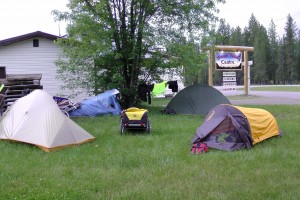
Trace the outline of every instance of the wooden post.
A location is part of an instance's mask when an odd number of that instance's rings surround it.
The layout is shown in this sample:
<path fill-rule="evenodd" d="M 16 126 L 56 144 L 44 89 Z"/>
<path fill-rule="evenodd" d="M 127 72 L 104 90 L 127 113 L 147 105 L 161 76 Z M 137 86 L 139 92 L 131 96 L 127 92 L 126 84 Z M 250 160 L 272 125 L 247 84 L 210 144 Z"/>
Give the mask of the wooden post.
<path fill-rule="evenodd" d="M 246 51 L 244 51 L 244 92 L 245 96 L 248 96 L 248 90 L 249 92 L 248 87 L 249 89 L 248 80 L 248 69 L 249 71 L 248 66 L 248 52 Z"/>

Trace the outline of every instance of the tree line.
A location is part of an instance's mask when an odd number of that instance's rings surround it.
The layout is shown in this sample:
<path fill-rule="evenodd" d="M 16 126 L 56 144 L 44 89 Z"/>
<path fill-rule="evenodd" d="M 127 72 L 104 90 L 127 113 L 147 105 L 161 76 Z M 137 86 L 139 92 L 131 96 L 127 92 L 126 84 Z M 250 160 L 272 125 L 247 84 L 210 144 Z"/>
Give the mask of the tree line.
<path fill-rule="evenodd" d="M 207 52 L 202 49 L 208 45 L 224 45 L 253 46 L 255 49 L 254 53 L 249 55 L 249 60 L 254 60 L 254 66 L 251 75 L 253 83 L 260 84 L 285 84 L 298 83 L 300 79 L 300 41 L 296 26 L 290 14 L 285 28 L 285 34 L 280 38 L 276 32 L 276 27 L 272 20 L 269 30 L 259 24 L 253 14 L 250 19 L 248 27 L 243 30 L 239 27 L 232 28 L 222 18 L 218 26 L 214 26 L 218 21 L 216 4 L 226 2 L 222 0 L 204 0 L 200 1 L 178 0 L 83 0 L 69 0 L 68 6 L 69 12 L 61 12 L 56 10 L 52 12 L 56 21 L 67 21 L 67 37 L 58 39 L 56 43 L 62 50 L 61 56 L 56 62 L 58 69 L 58 75 L 65 83 L 64 87 L 75 92 L 84 92 L 95 95 L 109 89 L 115 88 L 119 90 L 121 94 L 120 102 L 124 108 L 136 105 L 139 101 L 138 85 L 142 83 L 153 83 L 161 81 L 161 75 L 168 71 L 178 69 L 184 79 L 184 84 L 207 83 Z M 214 73 L 215 84 L 221 84 L 222 75 L 219 71 Z M 243 76 L 239 70 L 237 78 L 238 84 L 243 83 Z"/>
<path fill-rule="evenodd" d="M 271 20 L 269 27 L 265 28 L 256 18 L 253 13 L 249 20 L 248 26 L 242 30 L 240 26 L 233 28 L 223 19 L 221 19 L 218 27 L 214 30 L 212 39 L 214 44 L 219 45 L 242 46 L 250 46 L 254 47 L 254 52 L 249 52 L 249 56 L 248 60 L 252 60 L 255 64 L 251 68 L 251 84 L 299 84 L 300 80 L 300 33 L 294 20 L 290 14 L 288 14 L 284 29 L 283 35 L 279 35 L 276 31 L 276 26 L 273 20 Z M 214 84 L 222 85 L 222 71 L 214 71 Z M 243 80 L 244 76 L 242 71 L 237 71 L 237 84 L 243 84 Z M 201 77 L 205 79 L 207 77 Z"/>

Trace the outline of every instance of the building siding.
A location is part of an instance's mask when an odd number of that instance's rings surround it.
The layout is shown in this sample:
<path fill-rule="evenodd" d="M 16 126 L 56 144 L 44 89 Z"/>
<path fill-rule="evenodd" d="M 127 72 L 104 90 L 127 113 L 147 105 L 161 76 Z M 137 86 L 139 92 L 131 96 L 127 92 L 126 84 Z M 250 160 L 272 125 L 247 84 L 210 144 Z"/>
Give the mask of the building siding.
<path fill-rule="evenodd" d="M 55 61 L 58 57 L 60 52 L 60 48 L 54 45 L 53 41 L 45 38 L 40 37 L 35 39 L 39 39 L 39 47 L 33 47 L 33 39 L 31 39 L 11 44 L 7 46 L 0 46 L 0 66 L 6 66 L 6 74 L 42 74 L 41 85 L 43 85 L 43 89 L 51 95 L 56 96 L 69 95 L 70 91 L 60 89 L 64 82 L 56 78 L 57 74 L 56 72 L 57 68 Z"/>

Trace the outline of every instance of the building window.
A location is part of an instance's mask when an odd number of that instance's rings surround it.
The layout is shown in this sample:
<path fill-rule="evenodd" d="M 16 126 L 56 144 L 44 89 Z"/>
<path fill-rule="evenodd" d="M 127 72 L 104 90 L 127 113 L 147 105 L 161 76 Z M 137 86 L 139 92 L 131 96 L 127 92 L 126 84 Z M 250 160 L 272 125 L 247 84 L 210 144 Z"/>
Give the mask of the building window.
<path fill-rule="evenodd" d="M 37 39 L 33 39 L 33 47 L 39 47 L 39 40 Z"/>

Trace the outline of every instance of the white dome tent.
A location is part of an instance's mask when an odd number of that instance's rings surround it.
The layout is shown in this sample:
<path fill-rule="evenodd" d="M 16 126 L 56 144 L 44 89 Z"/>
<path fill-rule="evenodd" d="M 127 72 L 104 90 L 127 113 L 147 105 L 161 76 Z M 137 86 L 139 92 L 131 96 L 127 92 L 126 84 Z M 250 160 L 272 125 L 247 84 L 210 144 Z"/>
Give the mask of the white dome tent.
<path fill-rule="evenodd" d="M 0 122 L 0 139 L 27 143 L 35 145 L 47 152 L 72 145 L 77 145 L 94 140 L 96 138 L 90 134 L 65 115 L 61 111 L 51 95 L 42 90 L 34 90 L 33 92 L 19 99 L 4 113 Z"/>

